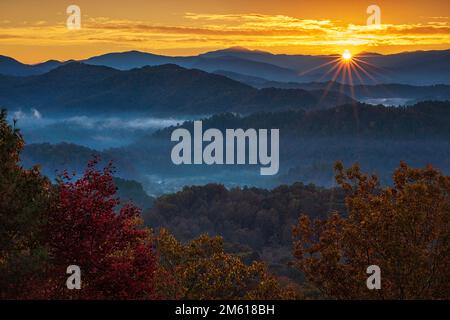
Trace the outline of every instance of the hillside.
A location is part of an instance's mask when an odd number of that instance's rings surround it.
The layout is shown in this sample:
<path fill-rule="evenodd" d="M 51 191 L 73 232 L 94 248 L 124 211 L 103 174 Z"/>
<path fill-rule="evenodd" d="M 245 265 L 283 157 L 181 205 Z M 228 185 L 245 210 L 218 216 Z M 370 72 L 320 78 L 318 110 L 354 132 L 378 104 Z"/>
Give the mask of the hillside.
<path fill-rule="evenodd" d="M 144 212 L 144 217 L 146 224 L 156 230 L 162 227 L 170 229 L 180 240 L 187 241 L 193 239 L 204 233 L 223 236 L 225 241 L 246 260 L 262 260 L 268 263 L 271 269 L 278 274 L 294 277 L 300 276 L 288 268 L 291 252 L 292 227 L 296 222 L 300 213 L 306 213 L 315 218 L 325 218 L 333 209 L 345 214 L 344 201 L 344 193 L 339 189 L 326 189 L 300 183 L 296 183 L 290 186 L 285 185 L 269 190 L 254 188 L 234 188 L 229 190 L 218 184 L 211 184 L 203 186 L 185 187 L 182 191 L 157 198 L 152 208 Z"/>
<path fill-rule="evenodd" d="M 120 112 L 176 114 L 196 115 L 229 112 L 249 113 L 260 111 L 274 111 L 304 108 L 328 108 L 338 104 L 352 101 L 348 96 L 331 93 L 321 100 L 322 92 L 310 92 L 300 89 L 265 89 L 259 90 L 226 77 L 194 69 L 187 69 L 171 64 L 123 71 L 101 66 L 94 66 L 78 63 L 70 63 L 41 75 L 25 77 L 0 77 L 0 105 L 13 110 L 29 106 L 44 112 L 63 114 L 92 113 L 114 113 Z"/>
<path fill-rule="evenodd" d="M 414 100 L 450 100 L 450 85 L 436 85 L 418 86 L 403 84 L 397 84 L 391 83 L 372 85 L 347 85 L 336 81 L 320 82 L 307 82 L 303 83 L 297 82 L 284 82 L 270 81 L 263 78 L 248 76 L 238 73 L 221 70 L 217 70 L 213 73 L 219 74 L 259 89 L 266 88 L 297 89 L 301 89 L 309 91 L 314 90 L 323 90 L 327 89 L 332 91 L 341 92 L 349 96 L 360 100 L 369 99 L 380 99 L 399 98 L 409 100 L 409 103 L 414 104 Z"/>
<path fill-rule="evenodd" d="M 352 137 L 356 135 L 367 138 L 416 139 L 437 137 L 442 138 L 450 137 L 450 127 L 448 123 L 450 119 L 450 102 L 427 101 L 408 107 L 395 107 L 373 106 L 361 103 L 354 105 L 343 105 L 325 110 L 315 110 L 307 111 L 303 110 L 272 113 L 257 113 L 247 116 L 242 116 L 231 114 L 222 114 L 203 119 L 203 128 L 217 128 L 221 129 L 230 128 L 276 128 L 280 129 L 281 136 L 292 137 Z M 153 137 L 168 137 L 176 127 L 170 127 L 153 133 Z M 179 126 L 191 129 L 193 125 L 192 121 L 188 121 Z"/>
<path fill-rule="evenodd" d="M 33 144 L 25 148 L 23 160 L 26 164 L 38 163 L 42 165 L 46 174 L 54 175 L 54 170 L 64 168 L 81 170 L 93 153 L 98 153 L 104 161 L 113 160 L 119 177 L 140 181 L 146 190 L 152 194 L 159 194 L 178 190 L 185 185 L 200 185 L 212 182 L 220 182 L 229 187 L 248 185 L 252 186 L 271 187 L 284 183 L 291 183 L 299 181 L 330 187 L 334 182 L 332 168 L 335 160 L 343 160 L 348 166 L 357 161 L 367 172 L 377 172 L 384 184 L 390 183 L 390 172 L 403 160 L 415 166 L 423 166 L 431 162 L 445 172 L 450 172 L 450 158 L 448 157 L 450 148 L 450 102 L 424 102 L 411 107 L 391 108 L 361 104 L 355 105 L 345 105 L 327 110 L 307 111 L 264 112 L 243 116 L 229 113 L 216 115 L 203 119 L 203 128 L 217 128 L 223 130 L 227 128 L 280 128 L 280 171 L 278 175 L 262 178 L 256 166 L 177 166 L 172 164 L 170 156 L 173 144 L 170 140 L 170 134 L 176 127 L 168 127 L 155 133 L 151 131 L 136 140 L 131 144 L 99 152 L 95 152 L 91 149 L 68 144 Z M 192 121 L 181 124 L 184 128 L 192 129 Z"/>

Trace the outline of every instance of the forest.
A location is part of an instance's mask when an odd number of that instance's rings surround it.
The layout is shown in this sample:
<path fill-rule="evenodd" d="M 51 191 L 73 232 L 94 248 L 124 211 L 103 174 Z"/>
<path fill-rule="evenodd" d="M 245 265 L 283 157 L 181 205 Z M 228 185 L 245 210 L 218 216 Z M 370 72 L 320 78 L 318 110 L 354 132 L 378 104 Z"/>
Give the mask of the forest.
<path fill-rule="evenodd" d="M 202 118 L 204 130 L 215 128 L 223 131 L 229 128 L 263 128 L 280 130 L 280 169 L 278 175 L 261 178 L 259 168 L 252 166 L 210 166 L 206 165 L 186 166 L 173 165 L 170 152 L 176 143 L 170 141 L 171 133 L 178 128 L 188 129 L 192 135 L 193 121 L 180 121 L 178 125 L 166 126 L 158 130 L 125 130 L 116 136 L 112 130 L 95 123 L 96 131 L 90 133 L 91 137 L 112 135 L 115 146 L 101 149 L 70 143 L 34 143 L 26 145 L 20 161 L 28 168 L 39 162 L 45 175 L 54 178 L 56 171 L 63 168 L 80 173 L 94 154 L 100 156 L 104 165 L 113 160 L 119 178 L 138 181 L 150 195 L 156 196 L 181 190 L 184 185 L 216 183 L 224 184 L 228 188 L 250 186 L 272 189 L 282 184 L 291 184 L 297 182 L 331 188 L 335 185 L 333 166 L 335 160 L 341 160 L 348 167 L 357 161 L 366 172 L 377 174 L 384 185 L 392 183 L 392 172 L 403 159 L 413 166 L 422 167 L 430 163 L 441 169 L 446 174 L 450 173 L 449 143 L 450 102 L 427 101 L 408 107 L 388 107 L 363 104 L 344 105 L 325 110 L 295 110 L 279 112 L 260 112 L 245 116 L 232 113 L 223 113 Z M 63 131 L 49 126 L 42 129 L 50 136 L 61 136 Z M 78 127 L 76 131 L 69 130 L 71 124 L 61 123 L 73 135 L 90 130 L 85 127 Z M 39 136 L 39 132 L 31 131 L 27 137 Z M 121 147 L 120 142 L 127 139 L 132 141 Z M 83 144 L 89 146 L 92 137 Z"/>
<path fill-rule="evenodd" d="M 60 173 L 54 182 L 42 174 L 38 165 L 27 169 L 21 165 L 20 158 L 25 142 L 19 130 L 6 121 L 6 111 L 0 113 L 0 278 L 0 299 L 304 299 L 449 299 L 448 266 L 450 262 L 450 177 L 430 165 L 414 169 L 402 161 L 393 172 L 391 186 L 381 185 L 378 176 L 363 173 L 357 163 L 347 168 L 339 161 L 334 165 L 336 188 L 328 189 L 298 183 L 269 190 L 254 188 L 228 189 L 219 184 L 200 187 L 187 187 L 178 193 L 166 195 L 156 199 L 152 208 L 144 212 L 132 202 L 121 202 L 117 195 L 113 163 L 103 164 L 96 156 L 88 162 L 83 173 L 77 175 L 67 171 Z M 82 290 L 68 290 L 65 284 L 68 265 L 79 265 L 82 271 Z M 366 270 L 369 265 L 378 265 L 382 271 L 382 290 L 369 290 L 366 286 Z M 277 260 L 276 249 L 265 251 L 264 247 L 281 248 L 283 259 Z M 131 183 L 133 189 L 138 195 L 141 188 Z M 131 182 L 116 180 L 123 185 Z"/>

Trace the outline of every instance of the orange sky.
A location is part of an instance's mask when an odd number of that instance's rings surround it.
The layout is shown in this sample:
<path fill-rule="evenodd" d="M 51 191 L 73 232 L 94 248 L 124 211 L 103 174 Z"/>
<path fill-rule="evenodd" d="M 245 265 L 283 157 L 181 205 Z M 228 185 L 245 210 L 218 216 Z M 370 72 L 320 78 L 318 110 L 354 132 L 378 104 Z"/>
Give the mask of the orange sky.
<path fill-rule="evenodd" d="M 137 50 L 170 55 L 189 55 L 232 46 L 242 46 L 252 49 L 260 49 L 276 53 L 303 54 L 320 54 L 339 53 L 348 48 L 353 53 L 364 51 L 387 53 L 406 51 L 450 48 L 450 0 L 407 1 L 403 0 L 348 1 L 254 0 L 183 0 L 121 0 L 73 0 L 69 1 L 53 0 L 0 0 L 0 54 L 10 56 L 27 63 L 33 63 L 51 59 L 65 60 L 78 59 L 113 51 Z M 66 7 L 71 4 L 79 5 L 82 14 L 80 30 L 68 30 L 66 26 Z M 366 8 L 373 3 L 381 8 L 381 27 L 369 28 L 366 24 L 367 17 Z"/>

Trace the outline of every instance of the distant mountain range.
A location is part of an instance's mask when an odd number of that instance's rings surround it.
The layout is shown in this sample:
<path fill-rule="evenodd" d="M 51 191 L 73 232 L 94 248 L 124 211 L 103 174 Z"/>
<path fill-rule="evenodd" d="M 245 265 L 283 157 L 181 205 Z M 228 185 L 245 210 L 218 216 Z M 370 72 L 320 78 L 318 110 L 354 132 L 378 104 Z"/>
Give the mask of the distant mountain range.
<path fill-rule="evenodd" d="M 41 63 L 32 65 L 24 64 L 12 58 L 5 56 L 0 55 L 0 74 L 4 75 L 17 76 L 27 76 L 40 74 L 45 73 L 64 64 L 64 62 L 54 60 L 50 60 L 46 62 Z"/>
<path fill-rule="evenodd" d="M 276 54 L 260 51 L 254 51 L 243 48 L 235 47 L 194 56 L 182 57 L 173 57 L 135 51 L 105 54 L 80 61 L 87 64 L 106 66 L 120 70 L 125 70 L 167 64 L 174 64 L 187 68 L 193 68 L 209 72 L 219 71 L 236 73 L 245 76 L 261 78 L 268 81 L 287 82 L 326 82 L 333 79 L 333 72 L 329 72 L 333 65 L 332 61 L 340 58 L 335 55 L 296 55 Z M 419 51 L 385 55 L 370 53 L 364 53 L 357 55 L 359 65 L 366 70 L 367 74 L 360 70 L 353 75 L 353 84 L 369 84 L 394 83 L 416 85 L 450 84 L 450 50 L 442 50 L 440 51 Z M 0 56 L 0 75 L 25 76 L 41 74 L 68 62 L 49 61 L 35 65 L 26 65 L 6 56 Z M 345 83 L 349 82 L 341 76 L 336 77 L 334 81 Z"/>
<path fill-rule="evenodd" d="M 372 139 L 428 139 L 432 138 L 441 139 L 448 139 L 450 135 L 450 101 L 443 102 L 437 101 L 426 101 L 407 107 L 395 107 L 373 106 L 361 103 L 343 105 L 324 110 L 304 110 L 269 113 L 257 113 L 246 116 L 231 114 L 218 114 L 202 120 L 203 129 L 216 128 L 222 130 L 233 127 L 246 129 L 251 128 L 276 128 L 280 129 L 282 139 L 292 139 L 297 141 L 301 138 L 322 137 L 338 137 L 343 138 L 364 137 Z M 193 121 L 186 121 L 181 124 L 164 128 L 152 133 L 151 137 L 168 141 L 171 133 L 177 128 L 186 128 L 193 133 Z M 144 138 L 140 143 L 145 144 L 150 138 Z"/>
<path fill-rule="evenodd" d="M 284 82 L 270 81 L 265 79 L 222 70 L 214 71 L 215 74 L 219 74 L 235 80 L 252 86 L 256 88 L 275 88 L 313 90 L 327 90 L 341 92 L 358 99 L 366 99 L 370 98 L 374 99 L 389 98 L 402 98 L 416 100 L 450 100 L 450 85 L 430 85 L 422 86 L 402 84 L 392 84 L 360 85 L 351 85 L 340 83 L 336 81 L 300 83 L 298 82 Z"/>
<path fill-rule="evenodd" d="M 103 66 L 96 66 L 75 62 L 71 62 L 43 74 L 24 77 L 0 76 L 0 105 L 9 109 L 35 108 L 42 112 L 48 112 L 66 114 L 97 113 L 127 112 L 195 115 L 225 112 L 238 112 L 244 114 L 262 111 L 279 111 L 291 109 L 322 109 L 332 107 L 338 104 L 349 103 L 354 101 L 346 95 L 331 91 L 325 95 L 323 90 L 284 89 L 274 88 L 257 89 L 229 78 L 195 69 L 186 69 L 174 64 L 170 64 L 132 69 L 123 71 Z"/>

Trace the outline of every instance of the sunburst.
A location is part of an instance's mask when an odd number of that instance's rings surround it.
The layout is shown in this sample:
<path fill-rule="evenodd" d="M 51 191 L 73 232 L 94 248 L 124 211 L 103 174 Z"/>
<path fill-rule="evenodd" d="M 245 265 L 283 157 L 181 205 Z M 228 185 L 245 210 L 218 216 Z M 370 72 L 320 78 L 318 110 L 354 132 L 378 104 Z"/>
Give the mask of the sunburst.
<path fill-rule="evenodd" d="M 301 73 L 299 75 L 304 75 L 318 69 L 325 69 L 323 74 L 318 81 L 325 81 L 326 77 L 330 80 L 326 86 L 319 101 L 319 105 L 327 95 L 330 90 L 338 83 L 340 83 L 339 92 L 345 94 L 350 95 L 355 101 L 356 99 L 353 86 L 357 84 L 362 85 L 364 90 L 367 90 L 364 84 L 368 79 L 375 84 L 380 82 L 373 76 L 376 74 L 377 78 L 387 72 L 364 60 L 368 57 L 372 57 L 370 55 L 362 54 L 357 54 L 353 55 L 348 48 L 339 55 L 331 56 L 331 60 Z M 345 85 L 349 85 L 351 87 L 346 87 Z"/>
<path fill-rule="evenodd" d="M 342 60 L 345 62 L 350 62 L 352 59 L 352 55 L 350 51 L 349 50 L 345 50 L 342 55 Z"/>

